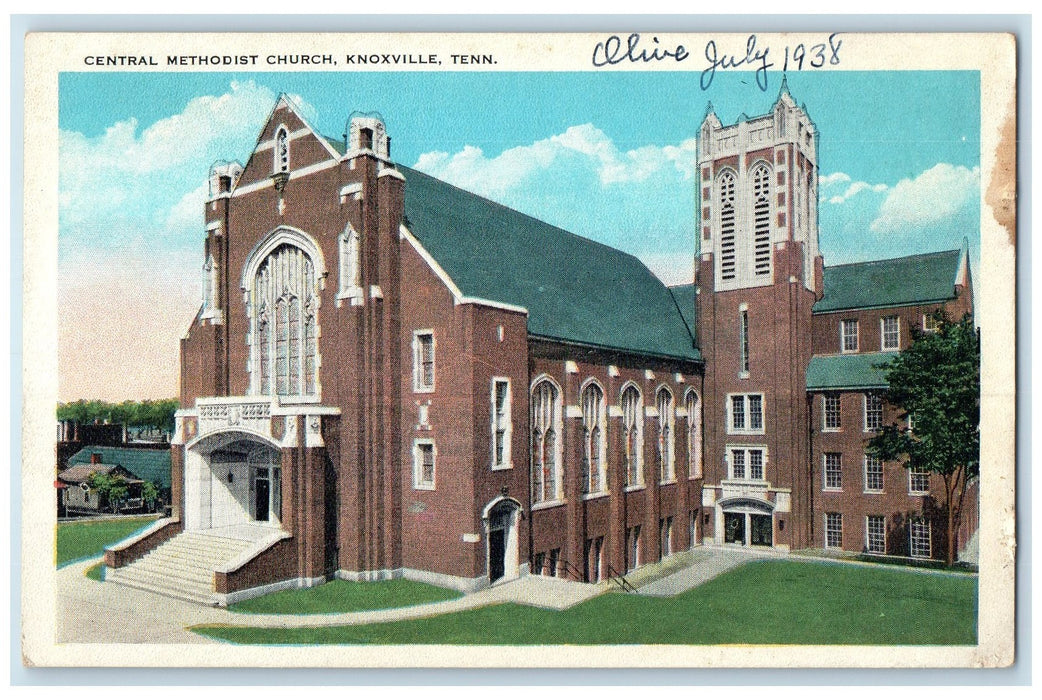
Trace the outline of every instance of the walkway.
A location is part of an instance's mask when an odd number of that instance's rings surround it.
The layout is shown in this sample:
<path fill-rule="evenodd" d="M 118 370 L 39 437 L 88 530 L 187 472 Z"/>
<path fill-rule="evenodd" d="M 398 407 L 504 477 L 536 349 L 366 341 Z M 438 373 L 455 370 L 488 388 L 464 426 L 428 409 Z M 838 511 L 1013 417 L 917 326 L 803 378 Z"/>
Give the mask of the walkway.
<path fill-rule="evenodd" d="M 689 552 L 688 566 L 670 575 L 639 587 L 636 591 L 640 594 L 658 597 L 666 597 L 685 592 L 710 580 L 727 571 L 749 562 L 758 560 L 784 558 L 786 554 L 767 549 L 754 549 L 720 546 L 705 546 Z"/>
<path fill-rule="evenodd" d="M 451 600 L 401 608 L 334 614 L 304 615 L 265 615 L 237 613 L 221 608 L 211 608 L 109 583 L 102 583 L 86 578 L 85 571 L 100 560 L 96 559 L 68 565 L 56 571 L 59 601 L 56 641 L 60 643 L 84 642 L 157 643 L 212 643 L 209 639 L 188 631 L 188 627 L 204 624 L 221 624 L 273 628 L 316 627 L 377 623 L 433 616 L 507 602 L 559 610 L 566 609 L 600 594 L 607 590 L 603 586 L 532 576 L 503 584 Z"/>

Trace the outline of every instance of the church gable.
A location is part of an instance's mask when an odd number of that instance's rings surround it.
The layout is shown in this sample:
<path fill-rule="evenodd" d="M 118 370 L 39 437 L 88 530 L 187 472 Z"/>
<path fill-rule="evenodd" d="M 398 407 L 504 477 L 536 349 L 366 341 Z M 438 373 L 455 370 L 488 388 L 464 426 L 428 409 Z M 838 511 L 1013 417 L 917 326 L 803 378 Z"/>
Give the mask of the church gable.
<path fill-rule="evenodd" d="M 272 111 L 258 137 L 257 143 L 239 180 L 239 187 L 267 181 L 281 172 L 291 177 L 297 173 L 327 164 L 331 165 L 339 160 L 339 154 L 307 121 L 287 97 L 283 94 Z"/>

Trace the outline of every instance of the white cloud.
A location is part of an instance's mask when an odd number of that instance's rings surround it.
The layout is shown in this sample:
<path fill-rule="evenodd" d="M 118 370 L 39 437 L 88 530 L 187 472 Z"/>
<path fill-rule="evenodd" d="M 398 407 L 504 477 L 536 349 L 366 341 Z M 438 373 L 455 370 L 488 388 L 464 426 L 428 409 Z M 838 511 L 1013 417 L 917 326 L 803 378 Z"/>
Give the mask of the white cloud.
<path fill-rule="evenodd" d="M 819 187 L 824 188 L 831 186 L 832 184 L 850 182 L 852 178 L 844 172 L 837 172 L 822 176 L 819 176 Z"/>
<path fill-rule="evenodd" d="M 912 179 L 903 179 L 890 189 L 870 227 L 873 232 L 897 232 L 910 227 L 933 226 L 955 218 L 969 204 L 979 198 L 980 186 L 980 167 L 969 168 L 940 162 Z"/>
<path fill-rule="evenodd" d="M 624 152 L 601 130 L 590 123 L 570 127 L 564 132 L 530 144 L 509 149 L 494 157 L 487 157 L 480 147 L 468 145 L 455 154 L 435 151 L 421 154 L 414 167 L 459 186 L 493 198 L 500 198 L 537 173 L 543 173 L 565 158 L 578 158 L 603 186 L 644 182 L 657 175 L 672 175 L 683 180 L 693 177 L 695 166 L 695 139 L 688 139 L 679 144 L 661 147 L 650 145 Z M 568 161 L 574 178 L 577 171 L 574 161 Z"/>
<path fill-rule="evenodd" d="M 834 195 L 828 199 L 828 203 L 833 204 L 840 204 L 846 201 L 852 197 L 862 192 L 867 191 L 878 193 L 885 192 L 889 187 L 885 184 L 872 184 L 861 181 L 856 181 L 850 183 L 842 194 Z"/>

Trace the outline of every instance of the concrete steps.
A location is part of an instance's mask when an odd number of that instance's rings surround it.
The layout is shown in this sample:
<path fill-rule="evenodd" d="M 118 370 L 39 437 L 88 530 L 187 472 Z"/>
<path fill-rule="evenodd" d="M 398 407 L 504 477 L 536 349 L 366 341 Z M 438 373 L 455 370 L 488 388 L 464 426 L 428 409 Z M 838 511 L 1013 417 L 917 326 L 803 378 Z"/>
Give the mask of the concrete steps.
<path fill-rule="evenodd" d="M 117 569 L 106 569 L 105 581 L 156 593 L 165 596 L 207 605 L 214 605 L 214 570 L 229 561 L 237 558 L 254 545 L 249 541 L 192 532 L 181 534 L 169 540 L 139 559 L 124 567 Z"/>

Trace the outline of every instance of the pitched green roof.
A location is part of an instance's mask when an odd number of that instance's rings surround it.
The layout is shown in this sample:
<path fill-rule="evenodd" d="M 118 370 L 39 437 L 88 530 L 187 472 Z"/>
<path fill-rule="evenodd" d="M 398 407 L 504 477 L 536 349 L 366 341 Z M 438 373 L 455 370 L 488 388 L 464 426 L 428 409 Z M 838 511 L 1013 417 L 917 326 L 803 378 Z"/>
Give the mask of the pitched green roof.
<path fill-rule="evenodd" d="M 527 308 L 530 335 L 600 347 L 689 360 L 702 359 L 671 291 L 634 256 L 566 231 L 406 167 L 398 166 L 405 177 L 405 225 L 465 296 Z"/>
<path fill-rule="evenodd" d="M 807 371 L 806 382 L 808 390 L 828 390 L 851 389 L 884 388 L 888 386 L 884 371 L 874 366 L 887 362 L 898 354 L 895 352 L 877 352 L 873 353 L 830 355 L 816 355 L 811 358 Z"/>
<path fill-rule="evenodd" d="M 696 331 L 697 327 L 695 284 L 687 284 L 668 287 L 673 296 L 686 324 L 694 337 L 697 339 Z"/>
<path fill-rule="evenodd" d="M 69 467 L 90 462 L 92 454 L 101 453 L 101 462 L 106 465 L 117 465 L 121 466 L 142 480 L 155 482 L 163 489 L 171 488 L 171 454 L 169 449 L 124 448 L 97 446 L 86 446 L 72 456 L 67 463 Z"/>
<path fill-rule="evenodd" d="M 863 308 L 875 308 L 935 302 L 951 299 L 955 294 L 954 285 L 961 254 L 959 249 L 891 259 L 832 266 L 824 268 L 824 295 L 813 307 L 814 313 Z"/>

